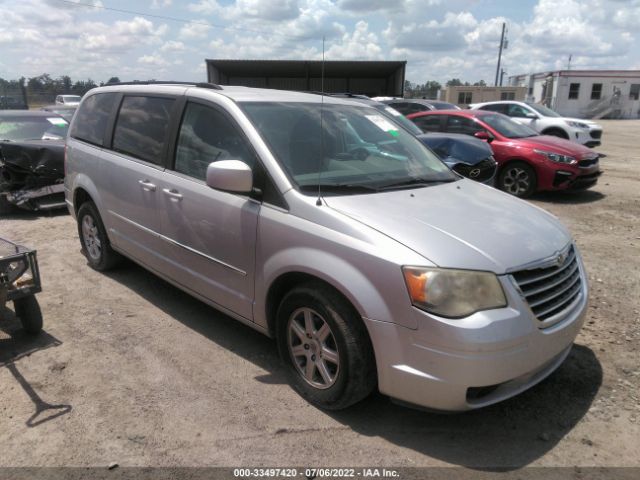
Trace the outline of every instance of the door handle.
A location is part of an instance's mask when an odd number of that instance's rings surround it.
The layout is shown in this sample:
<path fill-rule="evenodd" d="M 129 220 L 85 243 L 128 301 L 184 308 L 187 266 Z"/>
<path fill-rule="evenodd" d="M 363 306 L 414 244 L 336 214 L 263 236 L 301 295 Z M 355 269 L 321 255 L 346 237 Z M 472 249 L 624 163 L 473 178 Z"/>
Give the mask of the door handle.
<path fill-rule="evenodd" d="M 155 192 L 156 190 L 156 185 L 152 183 L 147 179 L 143 180 L 138 180 L 138 182 L 145 191 Z"/>
<path fill-rule="evenodd" d="M 163 189 L 163 192 L 170 197 L 172 201 L 178 201 L 182 200 L 183 196 L 177 190 L 173 189 L 165 189 L 167 188 Z"/>

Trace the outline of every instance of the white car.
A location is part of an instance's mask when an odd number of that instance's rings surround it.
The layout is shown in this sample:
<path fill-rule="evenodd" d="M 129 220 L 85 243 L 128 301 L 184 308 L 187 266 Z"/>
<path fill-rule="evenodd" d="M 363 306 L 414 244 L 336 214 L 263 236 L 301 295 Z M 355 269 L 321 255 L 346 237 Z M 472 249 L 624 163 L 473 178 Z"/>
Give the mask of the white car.
<path fill-rule="evenodd" d="M 55 100 L 55 104 L 60 105 L 78 106 L 80 102 L 81 98 L 81 96 L 75 95 L 58 95 Z"/>
<path fill-rule="evenodd" d="M 601 145 L 602 126 L 589 120 L 564 117 L 552 110 L 542 105 L 528 102 L 510 101 L 497 101 L 474 104 L 470 105 L 470 109 L 478 110 L 487 110 L 501 113 L 510 117 L 517 122 L 525 125 L 544 135 L 549 135 L 561 137 L 589 147 L 593 147 Z"/>

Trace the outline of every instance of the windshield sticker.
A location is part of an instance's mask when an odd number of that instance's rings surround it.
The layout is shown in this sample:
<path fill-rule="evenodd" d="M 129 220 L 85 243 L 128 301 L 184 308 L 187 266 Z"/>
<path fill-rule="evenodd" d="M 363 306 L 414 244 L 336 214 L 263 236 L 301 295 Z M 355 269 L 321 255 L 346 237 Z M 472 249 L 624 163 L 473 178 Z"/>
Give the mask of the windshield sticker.
<path fill-rule="evenodd" d="M 47 119 L 52 125 L 59 126 L 66 126 L 67 124 L 66 120 L 62 119 L 64 118 L 51 117 L 47 117 Z"/>
<path fill-rule="evenodd" d="M 366 118 L 379 128 L 384 131 L 394 136 L 398 136 L 398 131 L 397 127 L 393 125 L 393 124 L 383 117 L 379 115 L 367 115 Z"/>
<path fill-rule="evenodd" d="M 384 110 L 391 114 L 391 115 L 396 116 L 401 116 L 402 114 L 398 111 L 390 107 L 386 107 Z"/>

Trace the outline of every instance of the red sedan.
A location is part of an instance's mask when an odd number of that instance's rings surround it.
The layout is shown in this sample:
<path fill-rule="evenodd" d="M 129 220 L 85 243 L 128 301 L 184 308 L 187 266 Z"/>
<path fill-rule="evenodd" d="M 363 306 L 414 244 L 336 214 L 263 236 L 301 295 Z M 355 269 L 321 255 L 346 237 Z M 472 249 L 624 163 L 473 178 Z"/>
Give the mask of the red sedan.
<path fill-rule="evenodd" d="M 487 141 L 491 144 L 499 169 L 496 184 L 498 188 L 519 197 L 526 197 L 537 191 L 560 190 L 581 190 L 589 188 L 596 184 L 601 172 L 599 166 L 599 154 L 581 145 L 557 137 L 540 135 L 529 127 L 522 125 L 499 113 L 479 110 L 451 110 L 422 112 L 407 115 L 423 132 L 440 132 L 468 134 Z"/>

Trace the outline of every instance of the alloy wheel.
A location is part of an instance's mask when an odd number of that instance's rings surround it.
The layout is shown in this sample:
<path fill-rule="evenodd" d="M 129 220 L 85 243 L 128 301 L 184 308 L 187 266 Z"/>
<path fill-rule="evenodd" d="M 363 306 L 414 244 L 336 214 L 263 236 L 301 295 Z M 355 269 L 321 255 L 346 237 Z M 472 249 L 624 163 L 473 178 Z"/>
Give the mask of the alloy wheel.
<path fill-rule="evenodd" d="M 83 240 L 86 251 L 93 260 L 99 261 L 102 253 L 102 247 L 98 232 L 98 228 L 94 219 L 89 215 L 85 215 L 82 220 L 82 226 Z"/>
<path fill-rule="evenodd" d="M 530 188 L 531 180 L 529 173 L 520 167 L 510 167 L 505 173 L 502 181 L 505 191 L 516 196 L 521 195 L 527 191 Z"/>
<path fill-rule="evenodd" d="M 340 358 L 335 337 L 327 321 L 315 311 L 309 308 L 299 308 L 293 312 L 289 318 L 287 328 L 287 336 L 289 353 L 298 372 L 306 382 L 318 389 L 327 389 L 335 383 L 340 369 Z"/>

